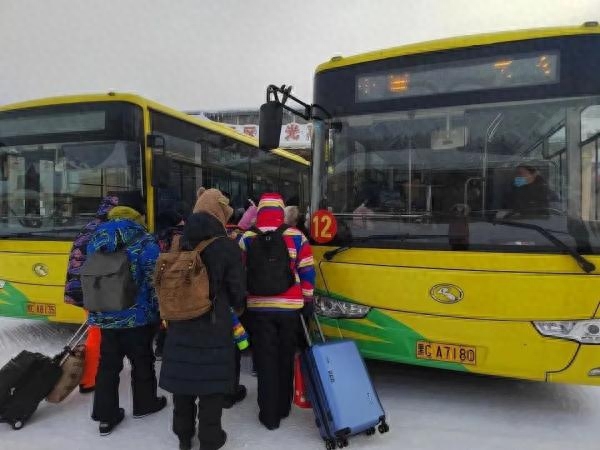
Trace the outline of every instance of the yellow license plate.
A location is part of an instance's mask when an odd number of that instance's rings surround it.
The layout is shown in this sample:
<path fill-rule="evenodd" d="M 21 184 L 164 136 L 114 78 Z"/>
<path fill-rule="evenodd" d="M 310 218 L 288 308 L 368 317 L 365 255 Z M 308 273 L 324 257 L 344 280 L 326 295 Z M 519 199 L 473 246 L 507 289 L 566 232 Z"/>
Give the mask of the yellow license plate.
<path fill-rule="evenodd" d="M 476 365 L 477 361 L 476 348 L 471 346 L 458 345 L 423 341 L 418 341 L 416 347 L 416 358 L 421 359 L 457 363 L 471 365 Z"/>
<path fill-rule="evenodd" d="M 56 316 L 56 306 L 51 304 L 39 303 L 35 303 L 29 302 L 27 305 L 28 314 L 33 315 Z"/>

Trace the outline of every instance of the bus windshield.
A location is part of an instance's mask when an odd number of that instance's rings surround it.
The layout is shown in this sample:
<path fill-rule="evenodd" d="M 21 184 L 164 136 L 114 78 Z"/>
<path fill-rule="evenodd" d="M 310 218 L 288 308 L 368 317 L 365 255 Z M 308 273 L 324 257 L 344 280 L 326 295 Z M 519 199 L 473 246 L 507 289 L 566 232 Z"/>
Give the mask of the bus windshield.
<path fill-rule="evenodd" d="M 133 105 L 116 104 L 75 104 L 0 113 L 0 238 L 13 237 L 67 240 L 72 238 L 82 226 L 94 217 L 102 198 L 111 192 L 141 190 L 141 147 L 138 134 L 141 129 L 141 116 Z"/>
<path fill-rule="evenodd" d="M 417 235 L 419 239 L 363 241 L 365 246 L 504 251 L 561 251 L 541 234 L 530 228 L 509 226 L 505 221 L 534 224 L 551 231 L 556 237 L 581 253 L 597 253 L 600 249 L 600 233 L 595 225 L 600 218 L 598 158 L 600 122 L 600 97 L 545 101 L 528 101 L 436 109 L 386 112 L 340 117 L 315 127 L 317 149 L 320 153 L 320 179 L 318 196 L 322 206 L 331 209 L 338 218 L 338 239 L 343 242 L 375 235 Z"/>

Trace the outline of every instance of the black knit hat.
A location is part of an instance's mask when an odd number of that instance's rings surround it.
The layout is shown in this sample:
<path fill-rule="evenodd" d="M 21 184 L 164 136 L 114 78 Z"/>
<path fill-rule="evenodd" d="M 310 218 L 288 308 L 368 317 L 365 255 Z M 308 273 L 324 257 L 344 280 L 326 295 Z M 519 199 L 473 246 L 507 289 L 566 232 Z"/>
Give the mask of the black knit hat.
<path fill-rule="evenodd" d="M 172 210 L 164 211 L 158 214 L 156 220 L 156 224 L 157 230 L 161 230 L 166 229 L 177 226 L 183 219 L 182 215 L 177 212 L 178 211 Z"/>
<path fill-rule="evenodd" d="M 118 197 L 118 206 L 122 206 L 129 207 L 144 215 L 146 212 L 145 202 L 139 191 L 121 191 L 112 193 L 109 195 L 114 195 Z"/>

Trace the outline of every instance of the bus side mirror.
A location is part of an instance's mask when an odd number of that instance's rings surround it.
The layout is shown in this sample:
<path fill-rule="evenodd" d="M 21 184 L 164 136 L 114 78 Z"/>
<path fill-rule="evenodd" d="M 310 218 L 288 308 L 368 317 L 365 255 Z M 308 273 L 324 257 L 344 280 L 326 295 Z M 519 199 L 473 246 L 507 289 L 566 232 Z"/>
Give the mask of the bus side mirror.
<path fill-rule="evenodd" d="M 169 158 L 166 153 L 166 146 L 164 137 L 159 135 L 152 134 L 147 136 L 147 146 L 152 148 L 152 186 L 159 188 L 166 188 L 170 185 L 171 169 L 171 163 Z"/>
<path fill-rule="evenodd" d="M 166 150 L 166 143 L 164 137 L 160 135 L 156 134 L 150 134 L 148 135 L 147 136 L 146 143 L 147 147 L 151 147 L 154 151 L 161 151 L 164 153 Z"/>
<path fill-rule="evenodd" d="M 259 143 L 259 147 L 264 150 L 270 150 L 279 147 L 280 138 L 283 119 L 283 106 L 281 103 L 273 101 L 269 101 L 260 106 L 260 112 Z"/>

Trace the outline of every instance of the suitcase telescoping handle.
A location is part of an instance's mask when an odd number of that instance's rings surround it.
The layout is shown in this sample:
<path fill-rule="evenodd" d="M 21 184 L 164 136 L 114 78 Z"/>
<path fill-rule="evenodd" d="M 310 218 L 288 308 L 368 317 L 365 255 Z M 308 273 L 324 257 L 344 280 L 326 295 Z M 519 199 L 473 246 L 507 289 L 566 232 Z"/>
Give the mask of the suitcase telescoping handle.
<path fill-rule="evenodd" d="M 65 364 L 64 363 L 71 353 L 82 341 L 86 336 L 88 331 L 89 325 L 85 321 L 77 330 L 65 346 L 59 361 L 59 365 Z"/>
<path fill-rule="evenodd" d="M 89 327 L 87 323 L 88 322 L 84 322 L 77 330 L 68 342 L 67 341 L 66 347 L 73 348 L 77 346 L 83 339 L 85 337 Z"/>
<path fill-rule="evenodd" d="M 302 325 L 304 330 L 305 337 L 309 347 L 312 347 L 313 343 L 310 334 L 307 323 L 303 315 L 301 314 L 300 316 Z M 313 318 L 317 326 L 318 331 L 322 342 L 324 343 L 326 342 L 320 323 L 317 315 L 313 313 Z"/>

